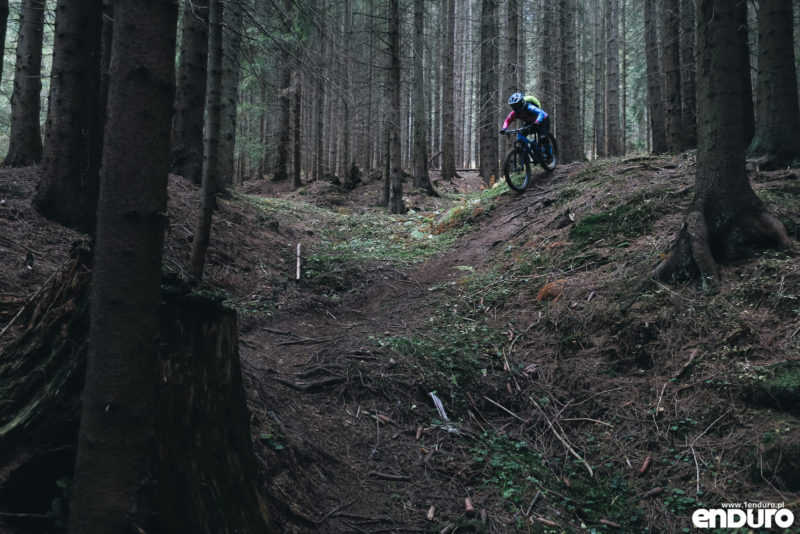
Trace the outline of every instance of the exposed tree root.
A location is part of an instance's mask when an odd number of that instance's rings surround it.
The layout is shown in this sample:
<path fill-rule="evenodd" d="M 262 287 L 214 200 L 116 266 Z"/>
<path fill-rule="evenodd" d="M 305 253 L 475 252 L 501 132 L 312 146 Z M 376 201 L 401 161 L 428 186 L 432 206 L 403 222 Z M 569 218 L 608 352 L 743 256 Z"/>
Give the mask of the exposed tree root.
<path fill-rule="evenodd" d="M 720 271 L 718 263 L 749 255 L 753 249 L 774 247 L 779 248 L 793 248 L 793 243 L 784 226 L 777 218 L 762 208 L 754 214 L 746 214 L 736 220 L 735 224 L 712 233 L 705 214 L 702 210 L 693 207 L 689 212 L 670 253 L 652 271 L 652 277 L 659 281 L 693 278 L 699 274 L 705 282 L 710 283 L 720 279 Z"/>

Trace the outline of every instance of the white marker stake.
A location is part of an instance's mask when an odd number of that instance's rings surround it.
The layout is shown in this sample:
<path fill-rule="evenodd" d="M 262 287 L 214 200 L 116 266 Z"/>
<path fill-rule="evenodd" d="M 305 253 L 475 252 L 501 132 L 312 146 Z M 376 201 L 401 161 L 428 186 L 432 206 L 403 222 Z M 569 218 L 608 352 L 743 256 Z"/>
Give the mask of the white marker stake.
<path fill-rule="evenodd" d="M 300 258 L 301 244 L 299 243 L 297 244 L 296 263 L 296 280 L 300 280 Z"/>

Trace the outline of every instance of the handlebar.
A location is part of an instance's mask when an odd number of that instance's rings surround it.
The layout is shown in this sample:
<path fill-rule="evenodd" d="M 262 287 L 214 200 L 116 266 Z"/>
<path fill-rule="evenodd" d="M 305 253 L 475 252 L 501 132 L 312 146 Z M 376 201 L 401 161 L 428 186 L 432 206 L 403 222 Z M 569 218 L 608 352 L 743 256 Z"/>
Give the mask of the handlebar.
<path fill-rule="evenodd" d="M 515 129 L 508 129 L 502 133 L 506 135 L 511 134 L 517 134 L 528 135 L 534 132 L 536 129 L 529 125 L 521 128 Z"/>

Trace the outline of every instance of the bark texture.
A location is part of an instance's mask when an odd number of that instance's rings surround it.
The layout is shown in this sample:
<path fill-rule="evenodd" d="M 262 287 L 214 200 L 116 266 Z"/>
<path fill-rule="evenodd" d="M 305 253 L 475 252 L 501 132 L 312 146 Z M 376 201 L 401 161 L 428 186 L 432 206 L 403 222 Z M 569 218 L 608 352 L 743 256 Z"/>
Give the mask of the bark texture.
<path fill-rule="evenodd" d="M 4 57 L 5 51 L 5 45 L 7 25 L 9 10 L 8 0 L 0 0 L 0 57 Z M 4 62 L 0 62 L 0 82 L 2 79 Z"/>
<path fill-rule="evenodd" d="M 645 11 L 644 15 L 645 33 L 648 106 L 652 139 L 652 152 L 656 154 L 664 153 L 668 150 L 665 121 L 661 71 L 659 59 L 658 37 L 657 33 L 656 0 L 645 0 Z"/>
<path fill-rule="evenodd" d="M 452 179 L 456 176 L 455 153 L 455 137 L 454 124 L 455 120 L 454 85 L 455 71 L 454 67 L 455 17 L 455 0 L 442 0 L 442 9 L 444 17 L 444 31 L 442 53 L 443 77 L 441 90 L 442 94 L 442 154 L 441 179 Z"/>
<path fill-rule="evenodd" d="M 24 0 L 20 20 L 13 89 L 11 100 L 11 120 L 8 153 L 4 161 L 4 165 L 15 167 L 31 165 L 41 161 L 43 147 L 41 138 L 40 119 L 40 106 L 42 51 L 45 0 Z"/>
<path fill-rule="evenodd" d="M 593 118 L 594 154 L 601 157 L 606 155 L 606 134 L 605 105 L 606 99 L 605 88 L 604 49 L 603 45 L 604 27 L 601 4 L 598 0 L 594 0 L 594 63 L 593 67 L 594 87 L 594 103 Z"/>
<path fill-rule="evenodd" d="M 737 78 L 746 63 L 736 54 L 729 54 L 737 46 L 739 21 L 735 5 L 727 0 L 699 0 L 697 4 L 698 58 L 698 148 L 695 195 L 671 253 L 654 270 L 653 275 L 658 279 L 700 275 L 709 283 L 719 279 L 719 262 L 743 256 L 755 247 L 776 246 L 791 246 L 791 242 L 782 224 L 766 210 L 751 188 L 745 172 L 743 126 L 740 114 L 730 113 L 730 109 L 741 109 L 744 95 L 741 85 L 729 81 Z"/>
<path fill-rule="evenodd" d="M 563 81 L 561 85 L 559 110 L 561 111 L 559 119 L 560 157 L 564 163 L 583 160 L 583 130 L 580 111 L 581 107 L 579 79 L 578 75 L 577 4 L 576 0 L 567 0 L 562 4 L 561 15 L 561 32 L 564 37 L 562 46 L 561 71 Z"/>
<path fill-rule="evenodd" d="M 237 124 L 237 106 L 239 98 L 240 61 L 243 20 L 243 11 L 242 0 L 229 0 L 224 2 L 223 25 L 223 58 L 222 71 L 220 133 L 217 191 L 221 191 L 233 184 L 235 164 L 235 151 Z"/>
<path fill-rule="evenodd" d="M 770 169 L 784 167 L 800 160 L 800 111 L 797 97 L 797 83 L 793 42 L 792 7 L 790 0 L 760 0 L 759 5 L 758 36 L 758 62 L 756 96 L 756 130 L 747 154 L 748 158 L 756 158 L 761 169 Z"/>
<path fill-rule="evenodd" d="M 619 0 L 609 0 L 606 32 L 607 38 L 606 65 L 606 92 L 607 156 L 613 156 L 622 155 L 620 121 L 619 56 Z"/>
<path fill-rule="evenodd" d="M 426 124 L 425 89 L 423 54 L 424 48 L 424 0 L 415 0 L 414 7 L 414 102 L 414 185 L 429 194 L 434 194 L 428 171 L 428 153 L 427 148 L 428 138 Z"/>
<path fill-rule="evenodd" d="M 482 0 L 482 7 L 480 31 L 480 59 L 479 126 L 480 149 L 479 156 L 479 173 L 485 184 L 489 184 L 497 177 L 499 160 L 497 125 L 497 79 L 496 75 L 497 55 L 497 0 Z"/>
<path fill-rule="evenodd" d="M 742 93 L 742 107 L 741 118 L 744 128 L 743 135 L 745 147 L 749 146 L 753 138 L 755 129 L 754 114 L 753 92 L 751 74 L 748 20 L 748 0 L 732 0 L 735 5 L 735 14 L 737 22 L 737 42 L 732 45 L 731 53 L 738 51 L 739 61 L 747 67 L 738 71 L 738 79 Z M 730 81 L 734 83 L 735 77 Z"/>
<path fill-rule="evenodd" d="M 156 372 L 156 340 L 159 329 L 157 309 L 160 301 L 161 256 L 166 218 L 166 190 L 169 161 L 170 126 L 174 95 L 174 62 L 177 16 L 177 1 L 129 0 L 115 2 L 115 21 L 104 145 L 93 280 L 88 362 L 71 507 L 70 532 L 75 534 L 126 533 L 145 526 L 152 506 L 151 493 L 152 460 L 155 445 L 153 426 Z"/>
<path fill-rule="evenodd" d="M 676 153 L 682 149 L 682 130 L 684 126 L 682 122 L 681 93 L 681 76 L 679 36 L 679 0 L 666 0 L 663 5 L 663 12 L 661 37 L 663 44 L 663 62 L 665 107 L 664 111 L 668 151 Z"/>
<path fill-rule="evenodd" d="M 390 63 L 388 88 L 389 94 L 389 143 L 390 155 L 389 187 L 388 208 L 390 213 L 398 214 L 406 212 L 402 194 L 401 138 L 400 133 L 401 128 L 400 83 L 401 66 L 400 61 L 400 25 L 399 0 L 389 0 L 389 26 L 388 30 L 389 46 L 389 59 Z"/>
<path fill-rule="evenodd" d="M 694 0 L 680 0 L 680 59 L 681 69 L 680 73 L 682 105 L 682 146 L 683 150 L 693 149 L 697 147 L 697 121 L 696 98 L 696 88 L 695 19 Z"/>
<path fill-rule="evenodd" d="M 202 281 L 207 249 L 210 243 L 211 225 L 219 174 L 219 153 L 221 118 L 221 101 L 223 46 L 222 37 L 223 5 L 222 0 L 210 0 L 208 62 L 205 106 L 207 121 L 205 132 L 200 212 L 192 244 L 191 260 L 192 276 L 197 281 Z"/>
<path fill-rule="evenodd" d="M 198 2 L 186 1 L 184 9 L 175 105 L 175 115 L 173 123 L 171 154 L 171 168 L 172 172 L 190 179 L 196 184 L 200 184 L 202 180 L 204 108 L 206 92 L 206 75 L 208 59 L 208 6 L 206 2 Z"/>
<path fill-rule="evenodd" d="M 99 189 L 99 174 L 102 152 L 104 101 L 101 94 L 102 0 L 59 0 L 57 5 L 54 38 L 54 47 L 46 138 L 43 155 L 41 180 L 33 201 L 34 208 L 47 218 L 86 233 L 94 233 Z"/>
<path fill-rule="evenodd" d="M 151 513 L 141 526 L 143 531 L 155 533 L 190 532 L 200 534 L 272 532 L 267 507 L 259 491 L 258 472 L 249 431 L 249 420 L 238 357 L 236 312 L 208 298 L 187 294 L 180 284 L 163 285 L 160 309 L 158 375 L 154 408 L 156 414 L 151 479 L 156 497 Z M 88 347 L 90 266 L 89 253 L 81 248 L 79 256 L 24 309 L 16 324 L 22 333 L 1 352 L 0 379 L 5 401 L 0 405 L 0 499 L 7 513 L 44 515 L 50 512 L 53 501 L 65 498 L 56 482 L 70 477 L 75 458 Z M 21 517 L 17 526 L 32 530 L 34 519 Z M 52 524 L 38 522 L 39 531 L 52 531 Z"/>

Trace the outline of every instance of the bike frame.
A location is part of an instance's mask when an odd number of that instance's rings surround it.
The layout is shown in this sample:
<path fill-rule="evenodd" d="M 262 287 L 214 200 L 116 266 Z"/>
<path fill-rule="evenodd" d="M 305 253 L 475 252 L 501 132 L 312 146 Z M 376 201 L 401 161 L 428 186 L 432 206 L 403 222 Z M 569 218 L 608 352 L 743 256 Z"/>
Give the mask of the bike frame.
<path fill-rule="evenodd" d="M 534 133 L 534 139 L 530 139 L 518 130 L 515 132 L 517 135 L 517 139 L 514 145 L 521 147 L 527 151 L 533 162 L 537 163 L 541 163 L 541 159 L 539 156 L 539 152 L 538 135 Z"/>

